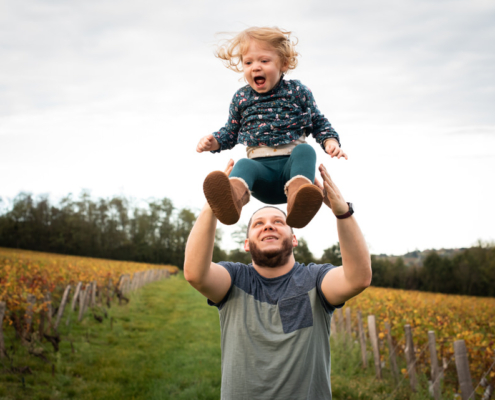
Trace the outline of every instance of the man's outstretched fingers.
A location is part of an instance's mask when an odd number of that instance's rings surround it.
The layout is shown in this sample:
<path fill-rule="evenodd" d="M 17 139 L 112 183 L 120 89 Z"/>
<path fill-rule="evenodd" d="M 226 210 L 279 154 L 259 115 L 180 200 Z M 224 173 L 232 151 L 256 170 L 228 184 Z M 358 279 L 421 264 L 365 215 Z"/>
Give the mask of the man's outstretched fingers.
<path fill-rule="evenodd" d="M 332 209 L 335 215 L 340 215 L 345 214 L 348 210 L 348 206 L 339 190 L 333 181 L 332 181 L 328 172 L 322 163 L 319 168 L 320 173 L 323 180 L 323 185 L 328 198 Z"/>
<path fill-rule="evenodd" d="M 228 176 L 229 176 L 233 168 L 234 164 L 234 163 L 233 159 L 230 159 L 225 170 L 224 169 L 224 173 Z"/>
<path fill-rule="evenodd" d="M 326 188 L 323 185 L 316 177 L 314 183 L 323 193 L 323 202 L 330 208 L 331 208 L 331 204 L 329 199 L 328 196 Z"/>

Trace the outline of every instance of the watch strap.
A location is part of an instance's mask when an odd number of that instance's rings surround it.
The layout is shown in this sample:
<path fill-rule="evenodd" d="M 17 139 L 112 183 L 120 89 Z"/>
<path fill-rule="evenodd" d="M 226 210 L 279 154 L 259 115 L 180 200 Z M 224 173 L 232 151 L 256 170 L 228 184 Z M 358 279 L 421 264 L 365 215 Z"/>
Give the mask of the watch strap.
<path fill-rule="evenodd" d="M 340 219 L 344 219 L 350 217 L 354 212 L 352 205 L 352 203 L 347 202 L 348 206 L 349 206 L 349 210 L 345 213 L 341 215 L 337 215 L 336 218 Z"/>

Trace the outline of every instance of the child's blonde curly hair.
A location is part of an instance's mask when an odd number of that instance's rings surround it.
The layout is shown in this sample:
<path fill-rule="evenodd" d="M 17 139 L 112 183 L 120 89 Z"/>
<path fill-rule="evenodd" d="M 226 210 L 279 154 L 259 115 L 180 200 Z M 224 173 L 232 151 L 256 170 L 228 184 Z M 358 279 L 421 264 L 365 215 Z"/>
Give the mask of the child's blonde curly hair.
<path fill-rule="evenodd" d="M 215 56 L 223 60 L 226 67 L 236 72 L 242 72 L 242 57 L 247 52 L 251 40 L 255 40 L 267 45 L 272 48 L 278 53 L 282 65 L 288 65 L 288 71 L 296 68 L 298 62 L 297 58 L 298 54 L 295 49 L 297 42 L 297 37 L 293 43 L 290 37 L 292 32 L 283 30 L 276 27 L 251 27 L 235 35 L 233 38 L 225 40 L 224 43 L 220 44 L 215 52 Z"/>

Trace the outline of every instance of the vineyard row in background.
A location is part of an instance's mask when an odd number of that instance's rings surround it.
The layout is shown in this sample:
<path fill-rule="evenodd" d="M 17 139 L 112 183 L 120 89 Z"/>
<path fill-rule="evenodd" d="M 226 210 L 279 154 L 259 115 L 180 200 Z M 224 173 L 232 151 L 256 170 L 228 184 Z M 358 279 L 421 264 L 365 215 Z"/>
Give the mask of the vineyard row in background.
<path fill-rule="evenodd" d="M 0 249 L 0 358 L 9 357 L 5 344 L 3 332 L 4 327 L 13 327 L 17 339 L 27 348 L 29 353 L 44 359 L 43 348 L 35 346 L 44 340 L 50 341 L 57 353 L 61 339 L 58 329 L 65 311 L 69 307 L 72 312 L 68 313 L 66 325 L 70 324 L 77 310 L 77 320 L 81 321 L 89 308 L 97 322 L 102 322 L 114 300 L 118 298 L 118 304 L 129 303 L 128 293 L 137 289 L 148 283 L 165 278 L 179 271 L 176 267 L 68 256 L 4 249 Z"/>
<path fill-rule="evenodd" d="M 382 380 L 382 368 L 388 368 L 393 376 L 396 385 L 387 398 L 393 398 L 394 394 L 408 376 L 412 392 L 418 391 L 418 372 L 431 375 L 428 389 L 432 397 L 436 400 L 442 399 L 441 387 L 446 385 L 455 387 L 452 392 L 459 392 L 462 400 L 474 400 L 477 393 L 481 394 L 483 400 L 489 400 L 492 396 L 494 387 L 492 379 L 495 375 L 492 371 L 495 364 L 493 357 L 487 357 L 493 361 L 489 368 L 482 372 L 480 377 L 480 370 L 475 371 L 477 385 L 473 387 L 468 351 L 464 340 L 457 340 L 450 344 L 453 351 L 449 354 L 449 358 L 442 357 L 442 366 L 439 366 L 437 350 L 441 350 L 443 354 L 447 355 L 446 348 L 449 344 L 445 339 L 438 344 L 434 331 L 429 331 L 426 344 L 419 346 L 414 346 L 413 332 L 409 324 L 404 325 L 403 335 L 399 337 L 392 337 L 392 330 L 389 321 L 384 322 L 384 331 L 380 332 L 377 328 L 375 315 L 368 315 L 366 331 L 361 311 L 357 309 L 355 323 L 351 317 L 352 312 L 350 307 L 345 307 L 345 317 L 342 309 L 337 309 L 331 324 L 331 332 L 337 336 L 346 347 L 356 344 L 360 346 L 362 368 L 367 369 L 370 353 L 372 355 L 376 378 Z M 400 370 L 397 358 L 400 354 L 405 356 L 405 367 Z M 455 362 L 456 375 L 452 366 Z M 368 349 L 371 344 L 371 353 Z M 428 361 L 427 352 L 430 356 Z"/>

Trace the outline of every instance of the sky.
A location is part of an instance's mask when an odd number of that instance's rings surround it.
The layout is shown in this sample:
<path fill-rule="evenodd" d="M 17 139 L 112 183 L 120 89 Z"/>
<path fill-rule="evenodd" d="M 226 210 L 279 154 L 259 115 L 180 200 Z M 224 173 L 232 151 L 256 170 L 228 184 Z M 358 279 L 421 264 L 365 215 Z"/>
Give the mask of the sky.
<path fill-rule="evenodd" d="M 227 120 L 229 103 L 236 90 L 245 84 L 240 75 L 225 68 L 213 54 L 223 32 L 238 32 L 250 26 L 277 26 L 291 31 L 298 39 L 299 65 L 285 79 L 298 79 L 312 90 L 319 108 L 339 134 L 349 160 L 330 159 L 311 137 L 307 139 L 347 200 L 354 204 L 355 215 L 373 254 L 401 254 L 418 249 L 469 247 L 481 240 L 495 242 L 495 192 L 494 188 L 495 152 L 495 2 L 482 0 L 458 1 L 389 0 L 365 1 L 252 1 L 90 0 L 84 1 L 0 0 L 0 206 L 7 207 L 18 193 L 48 194 L 54 202 L 71 192 L 75 196 L 88 189 L 94 198 L 123 195 L 137 199 L 170 198 L 178 209 L 186 207 L 198 213 L 205 201 L 201 186 L 208 172 L 224 169 L 229 159 L 238 160 L 246 155 L 243 145 L 219 154 L 196 153 L 195 148 L 200 138 L 221 128 Z M 312 222 L 295 234 L 305 239 L 316 257 L 338 241 L 335 218 L 324 205 Z M 229 249 L 237 246 L 230 236 L 239 227 L 219 225 L 223 234 L 222 247 Z M 264 205 L 254 198 L 244 209 L 239 224 L 246 224 L 251 214 Z"/>

